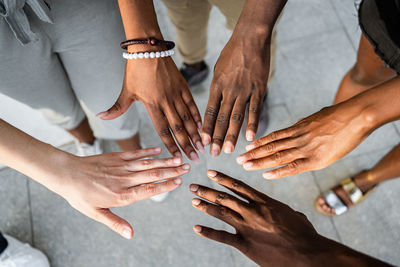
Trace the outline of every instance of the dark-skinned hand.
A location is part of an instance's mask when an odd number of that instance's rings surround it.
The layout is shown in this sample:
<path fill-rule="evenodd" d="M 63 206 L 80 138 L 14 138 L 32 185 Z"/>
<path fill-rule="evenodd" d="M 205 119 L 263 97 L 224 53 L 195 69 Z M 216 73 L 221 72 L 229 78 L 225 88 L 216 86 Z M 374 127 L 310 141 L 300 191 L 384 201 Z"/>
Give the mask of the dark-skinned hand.
<path fill-rule="evenodd" d="M 290 267 L 294 261 L 304 261 L 309 251 L 314 251 L 313 242 L 319 242 L 320 237 L 312 225 L 304 215 L 293 210 L 288 206 L 271 198 L 252 188 L 240 181 L 210 169 L 207 174 L 209 178 L 240 196 L 243 200 L 227 193 L 196 184 L 190 186 L 191 192 L 207 201 L 197 198 L 192 199 L 192 203 L 195 208 L 227 223 L 236 229 L 236 234 L 199 225 L 194 226 L 194 231 L 204 237 L 233 246 L 261 266 L 282 266 L 286 262 Z"/>
<path fill-rule="evenodd" d="M 205 226 L 195 225 L 193 230 L 200 236 L 235 247 L 252 260 L 261 266 L 390 266 L 385 263 L 349 248 L 339 243 L 319 235 L 305 215 L 292 209 L 287 205 L 271 198 L 240 181 L 210 169 L 207 174 L 209 178 L 233 192 L 241 198 L 232 195 L 218 190 L 195 184 L 190 185 L 190 191 L 202 199 L 195 198 L 191 201 L 195 208 L 207 214 L 223 221 L 235 228 L 235 233 L 210 228 Z"/>
<path fill-rule="evenodd" d="M 199 133 L 202 125 L 199 112 L 187 85 L 172 59 L 168 57 L 166 58 L 150 59 L 128 60 L 126 65 L 125 76 L 121 93 L 117 101 L 108 111 L 97 114 L 101 119 L 110 120 L 118 117 L 127 111 L 133 101 L 137 100 L 143 103 L 158 133 L 169 152 L 175 156 L 181 156 L 180 151 L 174 140 L 174 137 L 188 158 L 198 163 L 199 159 L 194 147 L 196 147 L 200 152 L 204 151 Z"/>
<path fill-rule="evenodd" d="M 248 39 L 244 38 L 236 38 L 233 35 L 231 39 L 227 44 L 221 53 L 215 67 L 213 80 L 210 88 L 209 99 L 204 118 L 204 124 L 202 130 L 202 137 L 203 145 L 210 145 L 210 155 L 218 156 L 224 146 L 224 153 L 233 153 L 242 124 L 244 119 L 247 106 L 249 115 L 246 133 L 246 137 L 248 141 L 252 141 L 256 135 L 260 113 L 266 91 L 269 73 L 270 55 L 270 50 L 269 39 L 267 44 L 259 44 Z"/>

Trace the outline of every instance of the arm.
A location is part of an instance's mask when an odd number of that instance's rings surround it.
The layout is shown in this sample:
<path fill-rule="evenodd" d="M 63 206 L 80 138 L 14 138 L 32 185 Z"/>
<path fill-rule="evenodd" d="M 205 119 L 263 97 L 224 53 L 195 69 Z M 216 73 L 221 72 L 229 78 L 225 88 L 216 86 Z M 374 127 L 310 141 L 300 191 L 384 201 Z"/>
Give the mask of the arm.
<path fill-rule="evenodd" d="M 237 158 L 238 163 L 243 165 L 246 170 L 254 170 L 282 167 L 263 173 L 265 179 L 275 179 L 311 170 L 321 169 L 340 159 L 355 148 L 376 129 L 389 122 L 400 119 L 400 76 L 366 91 L 346 101 L 326 108 L 300 121 L 288 128 L 274 132 L 250 144 L 246 148 L 248 152 Z"/>
<path fill-rule="evenodd" d="M 243 121 L 247 103 L 249 103 L 249 115 L 246 133 L 247 140 L 252 141 L 255 137 L 257 130 L 259 117 L 267 87 L 270 64 L 270 45 L 272 32 L 276 21 L 287 0 L 247 0 L 235 29 L 229 41 L 221 53 L 214 70 L 214 75 L 210 90 L 210 95 L 204 118 L 204 125 L 202 131 L 203 146 L 211 144 L 210 153 L 215 156 L 219 155 L 223 146 L 225 153 L 230 153 L 234 150 Z"/>
<path fill-rule="evenodd" d="M 0 119 L 0 162 L 28 176 L 64 198 L 74 208 L 89 217 L 104 224 L 124 237 L 130 239 L 133 234 L 133 229 L 128 222 L 111 212 L 109 208 L 129 205 L 135 202 L 158 194 L 176 189 L 181 183 L 181 178 L 171 179 L 189 172 L 189 164 L 182 165 L 182 158 L 168 159 L 138 160 L 142 158 L 158 155 L 162 150 L 158 147 L 130 152 L 106 154 L 89 157 L 77 157 L 57 149 L 48 144 L 39 141 L 17 129 Z"/>
<path fill-rule="evenodd" d="M 157 131 L 169 152 L 175 156 L 182 156 L 174 140 L 173 135 L 188 158 L 197 162 L 199 161 L 195 148 L 202 152 L 204 151 L 198 131 L 201 127 L 201 117 L 189 89 L 171 57 L 166 58 L 133 60 L 127 60 L 123 85 L 121 93 L 115 104 L 107 111 L 97 115 L 106 120 L 113 119 L 123 114 L 136 99 L 142 102 L 150 116 Z M 132 0 L 118 0 L 127 39 L 132 39 L 154 37 L 158 39 L 163 38 L 159 28 L 152 1 Z M 128 48 L 128 52 L 151 51 L 161 51 L 166 49 L 144 45 L 135 45 Z"/>
<path fill-rule="evenodd" d="M 235 234 L 198 225 L 194 226 L 194 231 L 201 236 L 230 245 L 238 249 L 245 255 L 261 266 L 390 266 L 385 263 L 326 238 L 318 234 L 305 215 L 295 211 L 288 206 L 265 195 L 240 181 L 215 171 L 207 171 L 210 179 L 242 197 L 245 201 L 227 193 L 199 185 L 191 185 L 191 192 L 209 202 L 196 198 L 191 202 L 195 208 L 207 214 L 217 218 L 231 225 L 236 230 Z"/>

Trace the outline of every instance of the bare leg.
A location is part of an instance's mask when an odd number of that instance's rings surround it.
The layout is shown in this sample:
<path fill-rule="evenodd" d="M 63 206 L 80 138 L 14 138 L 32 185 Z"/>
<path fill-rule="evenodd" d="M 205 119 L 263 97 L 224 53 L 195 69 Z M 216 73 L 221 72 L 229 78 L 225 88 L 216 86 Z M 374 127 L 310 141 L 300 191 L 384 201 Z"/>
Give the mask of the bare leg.
<path fill-rule="evenodd" d="M 391 69 L 386 67 L 384 62 L 375 54 L 374 49 L 363 34 L 361 38 L 357 57 L 357 61 L 353 68 L 350 69 L 343 79 L 339 87 L 335 97 L 334 104 L 344 101 L 362 92 L 388 80 L 396 76 L 396 73 Z"/>
<path fill-rule="evenodd" d="M 356 64 L 344 77 L 340 85 L 333 104 L 339 103 L 348 99 L 396 76 L 394 71 L 386 67 L 384 62 L 376 55 L 373 48 L 367 39 L 362 35 L 360 42 Z M 393 149 L 370 170 L 363 171 L 357 174 L 353 178 L 355 183 L 364 193 L 379 183 L 393 178 L 400 177 L 400 164 L 397 163 L 400 161 L 400 144 Z M 349 208 L 353 205 L 347 194 L 344 191 L 340 185 L 332 189 Z M 326 204 L 324 199 L 320 196 L 316 202 L 327 212 L 334 214 L 334 211 Z"/>
<path fill-rule="evenodd" d="M 85 116 L 85 119 L 75 128 L 67 131 L 76 138 L 82 143 L 93 144 L 95 140 L 95 138 L 88 122 L 87 118 Z"/>

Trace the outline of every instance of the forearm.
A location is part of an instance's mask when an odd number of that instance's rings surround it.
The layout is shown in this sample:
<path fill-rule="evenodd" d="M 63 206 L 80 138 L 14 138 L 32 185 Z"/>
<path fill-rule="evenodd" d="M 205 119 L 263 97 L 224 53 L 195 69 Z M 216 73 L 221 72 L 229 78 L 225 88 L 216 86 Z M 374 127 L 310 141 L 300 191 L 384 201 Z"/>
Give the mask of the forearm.
<path fill-rule="evenodd" d="M 67 159 L 69 154 L 57 149 L 50 145 L 39 141 L 0 119 L 0 163 L 10 167 L 30 177 L 53 191 L 60 185 L 61 179 L 56 181 L 51 177 L 62 176 L 62 168 L 60 168 L 61 163 Z M 59 172 L 55 175 L 54 175 L 56 171 Z"/>
<path fill-rule="evenodd" d="M 247 0 L 243 9 L 241 15 L 237 24 L 234 31 L 233 36 L 239 38 L 252 38 L 258 39 L 260 43 L 269 41 L 275 24 L 287 0 Z"/>
<path fill-rule="evenodd" d="M 158 25 L 156 14 L 154 9 L 153 0 L 118 0 L 121 15 L 123 23 L 126 36 L 127 39 L 132 39 L 154 37 L 158 39 L 163 39 L 162 35 Z M 140 49 L 140 46 L 135 46 L 136 49 Z"/>
<path fill-rule="evenodd" d="M 364 124 L 364 129 L 368 134 L 386 123 L 400 119 L 400 77 L 396 77 L 387 82 L 375 87 L 344 102 L 343 105 L 354 109 L 354 112 L 357 112 L 357 116 L 361 117 Z"/>
<path fill-rule="evenodd" d="M 354 250 L 348 247 L 337 242 L 321 236 L 322 242 L 317 249 L 325 251 L 322 253 L 317 253 L 309 256 L 309 266 L 322 266 L 326 265 L 331 266 L 391 266 L 384 262 L 362 253 Z"/>

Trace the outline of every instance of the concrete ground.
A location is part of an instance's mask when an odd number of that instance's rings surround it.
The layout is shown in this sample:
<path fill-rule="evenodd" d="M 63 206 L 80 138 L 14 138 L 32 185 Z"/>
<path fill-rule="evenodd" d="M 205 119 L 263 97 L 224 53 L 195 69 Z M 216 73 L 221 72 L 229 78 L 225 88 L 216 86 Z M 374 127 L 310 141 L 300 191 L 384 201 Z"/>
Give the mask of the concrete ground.
<path fill-rule="evenodd" d="M 338 162 L 323 170 L 310 172 L 271 182 L 263 180 L 259 172 L 246 172 L 235 163 L 235 156 L 244 151 L 246 142 L 242 134 L 234 154 L 212 158 L 208 155 L 202 156 L 200 165 L 192 164 L 192 172 L 185 176 L 183 186 L 171 194 L 165 202 L 157 203 L 147 200 L 116 211 L 135 226 L 135 238 L 130 241 L 125 240 L 102 225 L 87 218 L 69 206 L 64 200 L 18 172 L 5 168 L 0 171 L 0 230 L 10 234 L 41 249 L 50 259 L 52 267 L 111 266 L 256 266 L 234 249 L 202 238 L 193 233 L 192 226 L 196 223 L 210 225 L 219 228 L 227 228 L 224 224 L 197 211 L 191 207 L 191 195 L 188 191 L 188 186 L 192 181 L 212 186 L 205 174 L 208 168 L 214 168 L 242 179 L 256 188 L 306 214 L 320 233 L 354 248 L 395 265 L 400 265 L 400 197 L 400 180 L 393 180 L 381 185 L 366 201 L 346 214 L 336 218 L 323 217 L 314 210 L 313 204 L 316 197 L 341 179 L 372 166 L 400 140 L 400 123 L 384 126 L 375 132 L 354 151 Z M 355 61 L 360 32 L 357 22 L 356 9 L 352 0 L 289 0 L 282 18 L 278 26 L 277 72 L 269 93 L 270 114 L 271 122 L 267 132 L 287 126 L 331 103 L 340 80 Z M 71 138 L 57 128 L 47 125 L 41 115 L 1 95 L 0 100 L 0 116 L 38 138 L 54 145 L 73 151 L 73 146 L 67 144 Z M 225 29 L 223 17 L 215 7 L 212 12 L 209 30 L 210 38 L 207 61 L 212 67 L 231 33 Z M 143 119 L 141 132 L 145 146 L 162 145 L 143 108 L 139 104 Z M 174 30 L 161 3 L 156 1 L 159 22 L 166 38 L 175 39 Z M 206 105 L 211 77 L 193 94 L 202 113 Z M 107 143 L 108 151 L 115 150 L 115 144 Z M 176 61 L 179 65 L 181 61 L 177 54 Z"/>

